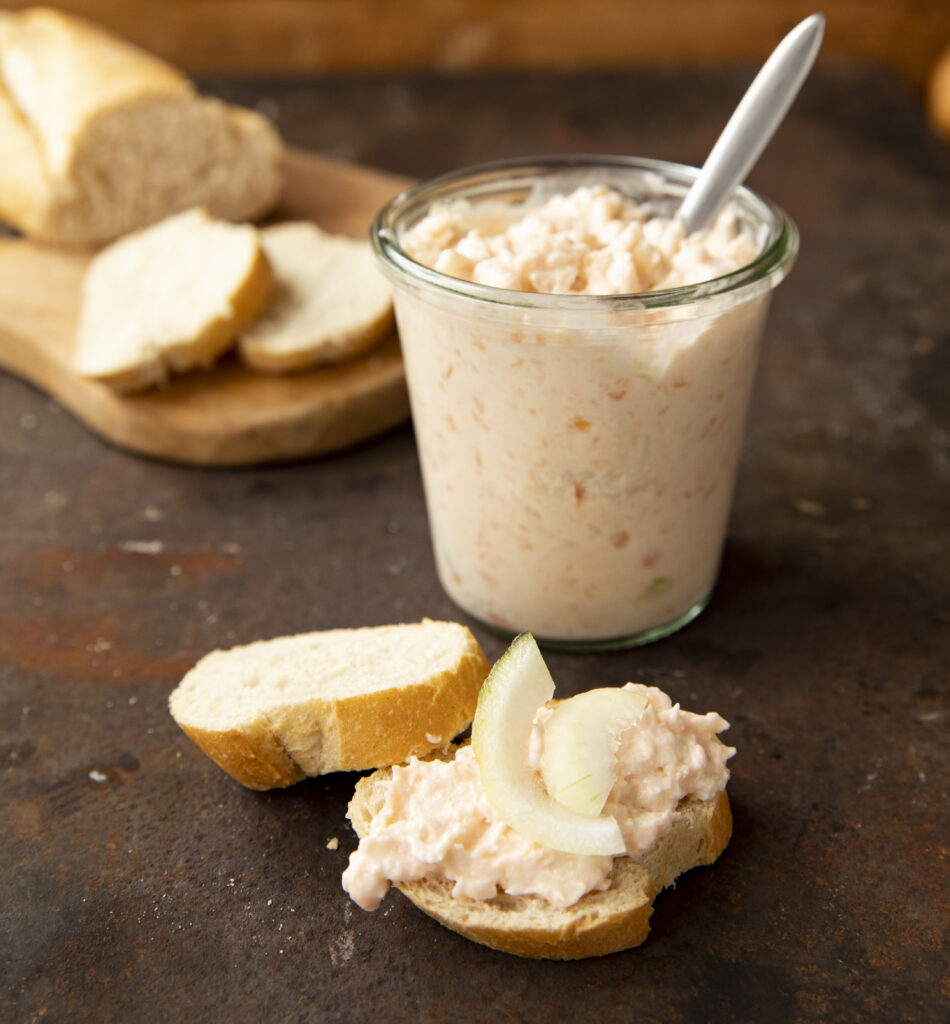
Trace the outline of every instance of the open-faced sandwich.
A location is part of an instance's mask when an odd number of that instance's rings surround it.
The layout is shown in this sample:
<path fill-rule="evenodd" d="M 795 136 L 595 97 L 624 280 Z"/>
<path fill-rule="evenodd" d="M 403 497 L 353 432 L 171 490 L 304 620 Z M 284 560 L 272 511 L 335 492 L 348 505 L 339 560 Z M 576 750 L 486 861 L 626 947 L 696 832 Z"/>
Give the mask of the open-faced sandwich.
<path fill-rule="evenodd" d="M 645 941 L 655 896 L 687 869 L 716 860 L 731 838 L 727 759 L 735 752 L 717 738 L 727 724 L 716 712 L 700 715 L 683 710 L 658 688 L 634 684 L 594 689 L 554 702 L 554 683 L 532 636 L 520 635 L 492 669 L 473 636 L 460 624 L 427 621 L 421 623 L 312 633 L 266 641 L 207 655 L 186 675 L 169 699 L 172 715 L 197 745 L 238 781 L 256 790 L 286 785 L 325 772 L 379 768 L 358 782 L 348 813 L 360 841 L 343 876 L 343 888 L 365 910 L 375 910 L 393 884 L 423 911 L 470 939 L 509 953 L 535 958 L 572 959 L 618 952 Z M 471 744 L 450 743 L 472 722 Z"/>
<path fill-rule="evenodd" d="M 647 937 L 654 896 L 687 869 L 716 860 L 731 836 L 726 760 L 735 752 L 716 737 L 728 724 L 716 713 L 697 715 L 683 710 L 657 688 L 638 685 L 590 690 L 562 702 L 550 702 L 555 686 L 532 637 L 519 636 L 493 669 L 481 690 L 470 746 L 459 747 L 450 759 L 412 760 L 406 765 L 378 771 L 359 782 L 348 812 L 361 841 L 343 877 L 344 887 L 361 907 L 375 910 L 391 882 L 427 914 L 469 938 L 507 952 L 536 958 L 570 959 L 611 953 L 637 945 Z"/>

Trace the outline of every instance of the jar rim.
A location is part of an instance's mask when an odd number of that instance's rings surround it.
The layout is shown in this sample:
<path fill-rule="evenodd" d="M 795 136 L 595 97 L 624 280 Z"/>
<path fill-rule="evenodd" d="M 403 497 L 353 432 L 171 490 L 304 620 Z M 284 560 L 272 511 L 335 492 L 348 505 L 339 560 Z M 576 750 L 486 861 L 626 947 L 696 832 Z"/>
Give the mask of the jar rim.
<path fill-rule="evenodd" d="M 666 195 L 684 194 L 699 172 L 696 167 L 663 160 L 622 156 L 570 155 L 533 157 L 498 160 L 467 167 L 418 183 L 396 196 L 376 215 L 370 230 L 370 241 L 384 271 L 397 283 L 425 284 L 441 292 L 504 306 L 577 312 L 616 312 L 680 307 L 756 285 L 774 287 L 786 276 L 797 254 L 799 238 L 796 226 L 780 207 L 743 185 L 736 189 L 732 197 L 742 212 L 765 228 L 765 238 L 755 260 L 729 273 L 696 284 L 625 294 L 555 294 L 514 290 L 472 282 L 443 273 L 414 260 L 400 244 L 401 232 L 421 217 L 436 201 L 460 198 L 489 198 L 506 187 L 530 190 L 530 182 L 558 174 L 565 178 L 596 180 L 592 173 L 599 171 L 611 178 L 633 174 L 658 178 L 667 186 Z"/>

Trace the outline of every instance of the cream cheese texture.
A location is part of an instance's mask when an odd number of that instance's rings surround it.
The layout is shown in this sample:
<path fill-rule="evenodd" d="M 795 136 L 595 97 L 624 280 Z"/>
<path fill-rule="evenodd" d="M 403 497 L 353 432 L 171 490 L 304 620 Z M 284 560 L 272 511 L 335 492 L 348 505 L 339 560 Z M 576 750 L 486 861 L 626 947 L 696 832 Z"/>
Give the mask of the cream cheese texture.
<path fill-rule="evenodd" d="M 406 251 L 417 261 L 453 277 L 505 289 L 556 294 L 626 294 L 679 287 L 717 278 L 753 261 L 759 252 L 756 240 L 741 231 L 733 208 L 728 206 L 708 229 L 688 235 L 679 221 L 651 216 L 649 207 L 626 198 L 605 185 L 581 187 L 566 195 L 555 195 L 539 204 L 473 203 L 463 199 L 437 205 L 407 233 L 403 241 Z"/>
<path fill-rule="evenodd" d="M 463 747 L 451 762 L 410 760 L 407 765 L 394 767 L 383 805 L 343 873 L 343 886 L 357 904 L 367 910 L 376 910 L 391 883 L 423 879 L 451 881 L 453 896 L 490 900 L 500 889 L 512 895 L 536 894 L 558 908 L 572 905 L 587 892 L 609 888 L 613 857 L 570 854 L 548 849 L 516 832 L 498 818 L 483 791 L 472 747 Z M 628 683 L 626 688 L 642 694 L 649 704 L 637 721 L 618 719 L 608 739 L 615 755 L 616 778 L 603 813 L 616 817 L 626 844 L 626 853 L 633 856 L 646 852 L 672 828 L 680 799 L 691 795 L 706 801 L 725 788 L 729 775 L 726 762 L 735 751 L 717 738 L 729 724 L 715 712 L 699 715 L 683 710 L 658 688 Z M 551 712 L 542 707 L 536 715 L 528 762 L 537 770 L 544 742 L 544 723 Z"/>
<path fill-rule="evenodd" d="M 648 205 L 635 203 L 601 184 L 525 203 L 455 200 L 435 205 L 400 238 L 413 259 L 459 278 L 523 292 L 565 293 L 544 315 L 484 302 L 431 291 L 397 290 L 396 304 L 439 579 L 451 598 L 478 619 L 513 633 L 527 631 L 547 640 L 601 642 L 644 634 L 698 613 L 715 585 L 738 464 L 769 293 L 726 294 L 711 302 L 578 319 L 567 301 L 584 293 L 623 294 L 668 288 L 720 276 L 756 259 L 761 239 L 752 239 L 729 207 L 710 229 L 688 236 L 679 222 L 651 217 Z"/>

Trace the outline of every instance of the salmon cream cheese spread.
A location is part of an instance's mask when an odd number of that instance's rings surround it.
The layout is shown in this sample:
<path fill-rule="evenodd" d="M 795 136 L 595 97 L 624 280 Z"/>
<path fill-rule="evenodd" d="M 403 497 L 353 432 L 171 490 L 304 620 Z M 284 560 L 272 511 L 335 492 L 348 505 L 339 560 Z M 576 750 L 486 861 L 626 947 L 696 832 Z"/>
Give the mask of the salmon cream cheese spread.
<path fill-rule="evenodd" d="M 396 302 L 438 575 L 449 596 L 478 620 L 514 633 L 525 630 L 547 640 L 590 643 L 660 634 L 698 614 L 712 591 L 718 572 L 770 286 L 648 309 L 610 307 L 611 296 L 682 286 L 723 275 L 755 259 L 762 242 L 729 206 L 709 229 L 687 236 L 679 221 L 650 216 L 649 204 L 635 202 L 606 187 L 592 186 L 522 204 L 458 199 L 432 205 L 400 238 L 412 259 L 459 279 L 498 287 L 498 301 L 481 301 L 431 289 L 397 288 Z M 544 292 L 544 308 L 518 306 L 518 294 Z M 587 296 L 582 312 L 571 307 L 579 295 Z M 590 303 L 590 293 L 603 293 L 604 305 Z"/>
<path fill-rule="evenodd" d="M 343 887 L 362 909 L 376 910 L 391 883 L 425 879 L 453 882 L 452 896 L 490 900 L 500 889 L 512 895 L 535 894 L 557 907 L 568 907 L 589 891 L 609 889 L 613 857 L 563 853 L 549 849 L 525 837 L 501 821 L 484 795 L 472 747 L 463 747 L 451 761 L 420 761 L 414 758 L 406 765 L 393 768 L 384 803 L 343 874 Z M 729 775 L 725 762 L 735 751 L 717 738 L 729 724 L 716 712 L 700 715 L 683 710 L 658 688 L 627 683 L 626 688 L 645 697 L 648 706 L 637 719 L 617 717 L 608 737 L 615 756 L 616 778 L 602 813 L 617 819 L 629 856 L 646 852 L 672 828 L 678 802 L 689 795 L 706 801 L 725 788 Z M 529 760 L 536 771 L 543 751 L 545 722 L 552 712 L 544 706 L 535 715 Z"/>
<path fill-rule="evenodd" d="M 734 208 L 727 207 L 710 228 L 688 235 L 679 221 L 651 216 L 649 206 L 626 198 L 603 185 L 581 187 L 566 195 L 555 195 L 540 204 L 473 203 L 465 199 L 437 205 L 405 235 L 404 246 L 412 258 L 447 275 L 499 288 L 557 294 L 626 294 L 679 287 L 720 277 L 754 260 L 760 247 L 752 237 L 740 231 Z"/>

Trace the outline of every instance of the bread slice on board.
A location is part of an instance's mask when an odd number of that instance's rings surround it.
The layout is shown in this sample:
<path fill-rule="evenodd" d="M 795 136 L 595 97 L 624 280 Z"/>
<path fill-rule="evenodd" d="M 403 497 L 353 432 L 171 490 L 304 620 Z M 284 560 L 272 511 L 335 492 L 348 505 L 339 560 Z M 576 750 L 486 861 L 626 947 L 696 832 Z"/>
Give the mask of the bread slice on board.
<path fill-rule="evenodd" d="M 725 790 L 706 802 L 690 796 L 679 803 L 672 829 L 642 856 L 615 858 L 608 890 L 589 892 L 573 905 L 562 909 L 537 896 L 500 893 L 490 901 L 452 896 L 452 882 L 426 879 L 393 884 L 419 908 L 447 927 L 476 942 L 501 951 L 530 958 L 567 960 L 606 955 L 639 945 L 646 939 L 655 896 L 686 870 L 715 861 L 728 844 L 732 827 L 731 810 Z M 347 813 L 360 839 L 369 833 L 371 821 L 383 805 L 392 770 L 386 767 L 359 781 Z"/>
<path fill-rule="evenodd" d="M 487 659 L 469 629 L 455 623 L 426 620 L 418 623 L 316 632 L 268 640 L 207 655 L 186 675 L 170 697 L 170 712 L 187 735 L 211 758 L 238 781 L 255 790 L 286 786 L 304 778 L 341 770 L 359 770 L 394 764 L 444 746 L 472 722 L 480 687 L 490 668 Z"/>
<path fill-rule="evenodd" d="M 139 390 L 166 379 L 170 373 L 209 365 L 232 344 L 238 332 L 262 309 L 272 289 L 272 276 L 255 228 L 212 219 L 205 211 L 198 209 L 175 215 L 111 244 L 93 259 L 84 276 L 75 365 L 78 373 L 104 382 L 121 391 Z"/>
<path fill-rule="evenodd" d="M 255 370 L 278 373 L 349 360 L 373 347 L 390 333 L 394 324 L 390 285 L 378 269 L 369 242 L 324 233 L 310 222 L 291 222 L 264 228 L 261 233 L 265 251 L 275 273 L 276 287 L 265 312 L 243 333 L 238 345 L 243 360 Z"/>
<path fill-rule="evenodd" d="M 282 144 L 274 127 L 261 115 L 199 95 L 192 84 L 173 67 L 82 20 L 44 7 L 0 14 L 0 217 L 30 236 L 47 241 L 92 244 L 105 242 L 191 207 L 204 205 L 215 216 L 233 220 L 254 219 L 275 204 L 282 186 Z"/>

